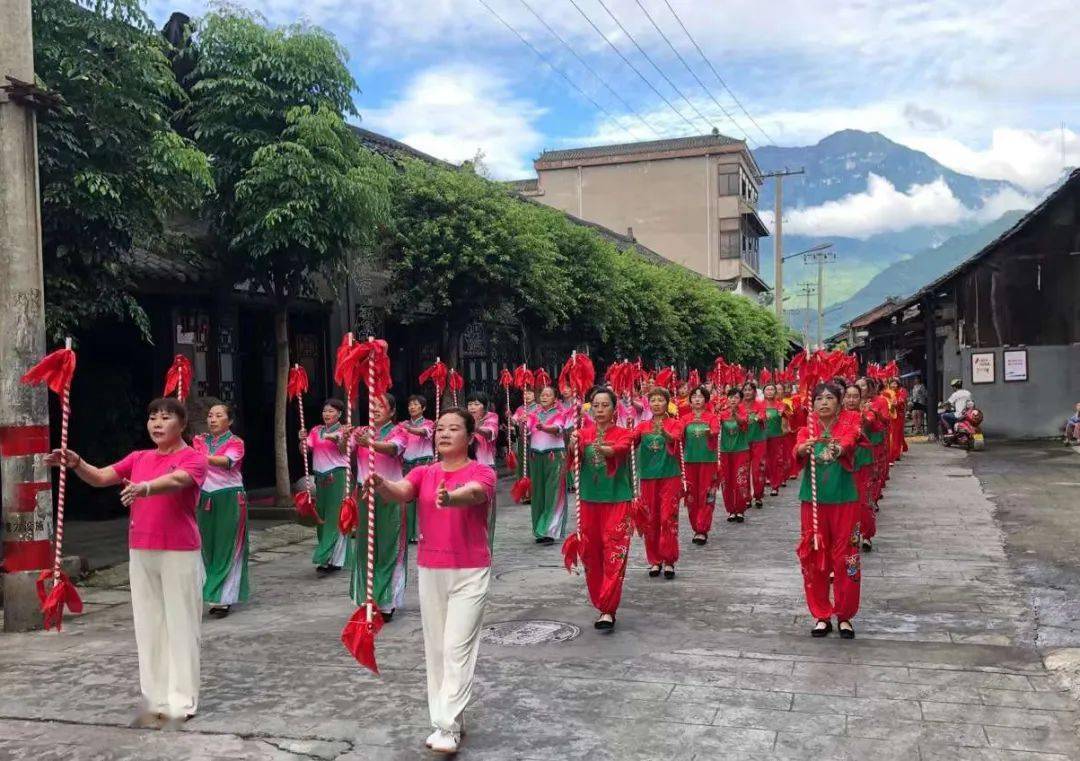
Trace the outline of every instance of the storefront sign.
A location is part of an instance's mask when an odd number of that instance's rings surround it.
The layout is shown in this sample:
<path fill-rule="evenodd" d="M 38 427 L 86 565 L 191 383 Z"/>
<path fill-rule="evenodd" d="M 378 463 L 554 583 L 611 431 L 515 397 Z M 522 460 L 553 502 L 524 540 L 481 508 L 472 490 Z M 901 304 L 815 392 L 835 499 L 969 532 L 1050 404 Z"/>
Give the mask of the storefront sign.
<path fill-rule="evenodd" d="M 1019 349 L 1017 350 L 1005 350 L 1003 353 L 1003 377 L 1005 382 L 1020 381 L 1028 381 L 1027 349 Z"/>
<path fill-rule="evenodd" d="M 973 384 L 982 384 L 993 383 L 995 380 L 995 355 L 991 352 L 984 353 L 972 353 L 971 358 L 971 375 Z"/>

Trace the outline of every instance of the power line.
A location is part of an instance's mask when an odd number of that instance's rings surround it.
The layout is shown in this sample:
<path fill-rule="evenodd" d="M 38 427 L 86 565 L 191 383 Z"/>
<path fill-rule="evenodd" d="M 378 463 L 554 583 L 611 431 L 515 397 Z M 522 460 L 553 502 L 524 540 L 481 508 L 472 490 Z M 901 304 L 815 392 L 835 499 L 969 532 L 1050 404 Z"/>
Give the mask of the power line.
<path fill-rule="evenodd" d="M 649 123 L 603 78 L 577 53 L 575 49 L 550 26 L 529 4 L 526 0 L 519 0 L 525 7 L 575 58 L 586 69 L 631 113 L 647 128 L 658 137 L 664 136 Z"/>
<path fill-rule="evenodd" d="M 476 0 L 483 6 L 500 22 L 516 36 L 527 46 L 550 68 L 557 73 L 583 97 L 587 100 L 597 109 L 617 124 L 634 139 L 637 139 L 633 132 L 622 125 L 616 117 L 589 95 L 580 87 L 560 68 L 550 62 L 539 49 L 538 49 L 504 19 L 484 0 Z"/>
<path fill-rule="evenodd" d="M 681 19 L 668 0 L 664 0 L 665 4 L 676 20 L 705 63 L 720 83 L 740 109 L 768 141 L 773 144 L 777 142 L 770 137 L 746 109 L 726 83 L 706 56 Z"/>
<path fill-rule="evenodd" d="M 752 145 L 756 142 L 752 139 L 744 128 L 738 123 L 730 112 L 722 105 L 696 73 L 688 64 L 680 53 L 640 0 L 634 0 L 649 21 L 681 63 L 724 115 L 738 130 L 742 132 L 748 143 Z"/>
<path fill-rule="evenodd" d="M 639 52 L 669 85 L 686 103 L 697 116 L 704 121 L 709 129 L 714 128 L 713 122 L 697 108 L 654 61 L 608 7 L 603 0 L 596 0 L 599 4 L 631 42 Z"/>
<path fill-rule="evenodd" d="M 568 0 L 594 30 L 638 76 L 671 110 L 690 126 L 692 130 L 697 131 L 698 127 L 694 124 L 665 97 L 603 33 L 581 8 L 575 0 Z"/>

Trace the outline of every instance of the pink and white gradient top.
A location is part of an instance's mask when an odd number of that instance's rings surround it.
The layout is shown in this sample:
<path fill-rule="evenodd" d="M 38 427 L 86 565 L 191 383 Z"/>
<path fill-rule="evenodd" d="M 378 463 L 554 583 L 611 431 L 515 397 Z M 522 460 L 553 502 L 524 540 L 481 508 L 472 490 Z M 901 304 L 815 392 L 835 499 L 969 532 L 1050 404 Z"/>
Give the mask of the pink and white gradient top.
<path fill-rule="evenodd" d="M 434 421 L 424 418 L 417 420 L 411 420 L 403 422 L 398 425 L 400 432 L 405 438 L 406 444 L 403 454 L 403 458 L 406 463 L 414 462 L 425 458 L 430 459 L 434 458 L 433 440 L 435 425 Z M 426 433 L 421 435 L 412 433 L 405 430 L 405 426 L 417 428 L 422 427 Z"/>
<path fill-rule="evenodd" d="M 547 410 L 541 409 L 529 416 L 528 421 L 528 426 L 530 437 L 530 450 L 541 452 L 565 449 L 565 444 L 562 433 L 554 434 L 539 430 L 535 427 L 539 424 L 547 426 L 557 426 L 564 432 L 570 425 L 571 414 L 559 409 L 557 405 Z"/>
<path fill-rule="evenodd" d="M 499 424 L 498 414 L 494 412 L 488 412 L 481 419 L 476 428 L 473 438 L 475 443 L 476 461 L 484 465 L 494 466 Z"/>
<path fill-rule="evenodd" d="M 617 424 L 628 428 L 635 428 L 640 419 L 640 412 L 632 403 L 619 399 L 617 406 Z"/>
<path fill-rule="evenodd" d="M 388 421 L 380 428 L 375 437 L 375 441 L 395 444 L 395 451 L 393 455 L 375 451 L 375 472 L 386 480 L 394 481 L 401 480 L 403 476 L 402 456 L 407 444 L 405 437 L 405 432 L 393 423 Z M 357 480 L 362 482 L 369 476 L 369 447 L 354 443 L 357 467 Z M 367 427 L 360 430 L 368 430 Z"/>
<path fill-rule="evenodd" d="M 323 433 L 331 433 L 340 429 L 339 423 L 330 427 L 323 425 L 316 426 L 309 432 L 307 444 L 312 453 L 312 470 L 319 475 L 323 475 L 337 468 L 343 468 L 347 466 L 347 459 L 345 454 L 339 451 L 337 442 L 323 438 Z"/>
<path fill-rule="evenodd" d="M 245 451 L 244 441 L 230 431 L 217 437 L 207 434 L 197 436 L 193 439 L 192 448 L 203 456 L 223 456 L 229 459 L 229 465 L 225 467 L 208 464 L 206 476 L 201 490 L 208 493 L 224 489 L 244 488 L 241 469 Z"/>

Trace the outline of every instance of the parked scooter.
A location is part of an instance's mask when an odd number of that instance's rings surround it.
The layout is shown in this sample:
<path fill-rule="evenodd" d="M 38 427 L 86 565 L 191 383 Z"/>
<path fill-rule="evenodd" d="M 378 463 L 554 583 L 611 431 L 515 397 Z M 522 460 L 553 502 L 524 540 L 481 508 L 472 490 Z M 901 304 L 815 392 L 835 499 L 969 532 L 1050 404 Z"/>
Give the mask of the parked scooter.
<path fill-rule="evenodd" d="M 964 448 L 968 451 L 982 451 L 985 447 L 985 437 L 981 430 L 981 425 L 984 419 L 983 413 L 970 400 L 965 410 L 958 416 L 951 432 L 949 432 L 946 423 L 940 418 L 941 414 L 952 410 L 952 405 L 946 402 L 939 406 L 939 436 L 942 444 L 946 447 L 956 446 Z"/>

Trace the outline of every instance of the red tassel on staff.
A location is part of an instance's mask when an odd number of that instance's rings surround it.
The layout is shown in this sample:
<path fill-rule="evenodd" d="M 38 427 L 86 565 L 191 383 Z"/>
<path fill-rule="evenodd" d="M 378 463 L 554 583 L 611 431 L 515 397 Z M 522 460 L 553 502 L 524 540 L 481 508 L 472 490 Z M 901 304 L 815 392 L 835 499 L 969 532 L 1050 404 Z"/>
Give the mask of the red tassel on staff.
<path fill-rule="evenodd" d="M 589 357 L 574 351 L 560 373 L 558 382 L 560 387 L 568 387 L 574 392 L 576 413 L 574 445 L 572 450 L 575 485 L 575 533 L 567 537 L 562 548 L 564 562 L 568 572 L 572 572 L 577 565 L 584 567 L 584 549 L 586 541 L 581 529 L 580 504 L 581 481 L 580 472 L 581 455 L 580 448 L 580 434 L 583 416 L 582 401 L 595 382 L 595 369 Z"/>
<path fill-rule="evenodd" d="M 341 505 L 340 509 L 338 526 L 341 533 L 346 536 L 350 536 L 355 531 L 359 524 L 358 513 L 358 506 L 356 497 L 350 494 L 343 499 Z"/>
<path fill-rule="evenodd" d="M 304 478 L 305 488 L 293 495 L 293 500 L 297 510 L 298 516 L 312 520 L 318 525 L 322 525 L 326 522 L 319 516 L 312 494 L 312 482 L 309 465 L 309 455 L 307 441 L 303 439 L 301 443 L 304 472 Z M 309 380 L 305 370 L 301 365 L 295 364 L 289 371 L 287 383 L 287 396 L 289 400 L 295 399 L 297 403 L 299 425 L 301 429 L 306 429 L 304 418 L 303 395 L 309 388 Z"/>
<path fill-rule="evenodd" d="M 507 468 L 513 471 L 516 471 L 518 466 L 518 460 L 516 454 L 512 448 L 508 448 L 505 459 L 505 463 Z"/>
<path fill-rule="evenodd" d="M 524 476 L 515 482 L 511 489 L 511 496 L 514 501 L 518 503 L 524 503 L 531 495 L 531 478 Z"/>
<path fill-rule="evenodd" d="M 562 547 L 562 551 L 565 567 L 568 572 L 574 573 L 577 566 L 584 567 L 584 558 L 586 541 L 584 536 L 579 530 L 567 536 Z"/>
<path fill-rule="evenodd" d="M 464 388 L 464 380 L 462 375 L 455 369 L 450 369 L 448 376 L 448 386 L 451 393 L 451 401 L 454 406 L 458 405 L 459 394 Z"/>
<path fill-rule="evenodd" d="M 375 551 L 375 489 L 368 483 L 366 490 L 367 514 L 367 550 L 365 584 L 368 598 L 354 613 L 343 629 L 341 637 L 343 644 L 360 664 L 375 673 L 379 674 L 375 654 L 375 639 L 383 624 L 383 618 L 373 599 Z M 367 342 L 360 344 L 358 353 L 360 369 L 366 372 L 369 423 L 373 419 L 375 399 L 385 394 L 392 384 L 387 342 L 369 337 Z M 368 446 L 368 473 L 375 474 L 375 450 L 373 446 Z M 357 512 L 356 498 L 350 494 L 342 504 L 342 521 L 346 515 L 346 503 L 351 500 L 350 511 Z"/>
<path fill-rule="evenodd" d="M 65 605 L 72 613 L 81 613 L 83 608 L 82 602 L 75 587 L 61 569 L 66 494 L 67 466 L 61 465 L 59 476 L 54 547 L 54 561 L 52 570 L 43 570 L 37 581 L 37 589 L 46 631 L 53 626 L 60 632 L 62 625 L 63 612 Z M 65 343 L 65 348 L 52 352 L 31 368 L 20 379 L 29 386 L 44 383 L 55 393 L 60 394 L 62 411 L 60 449 L 66 454 L 68 445 L 70 412 L 70 389 L 77 361 L 72 347 L 72 342 L 69 337 Z M 53 581 L 52 589 L 46 594 L 45 583 L 51 577 Z"/>
<path fill-rule="evenodd" d="M 184 402 L 188 398 L 193 378 L 193 368 L 190 360 L 185 355 L 177 354 L 166 374 L 163 396 L 168 396 L 175 391 L 180 402 Z"/>

